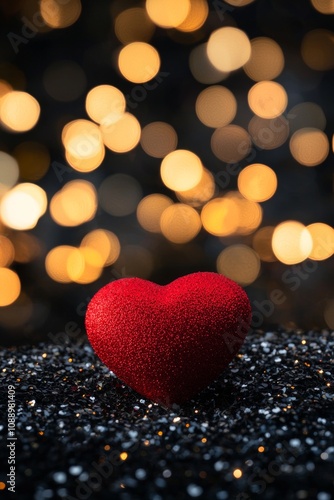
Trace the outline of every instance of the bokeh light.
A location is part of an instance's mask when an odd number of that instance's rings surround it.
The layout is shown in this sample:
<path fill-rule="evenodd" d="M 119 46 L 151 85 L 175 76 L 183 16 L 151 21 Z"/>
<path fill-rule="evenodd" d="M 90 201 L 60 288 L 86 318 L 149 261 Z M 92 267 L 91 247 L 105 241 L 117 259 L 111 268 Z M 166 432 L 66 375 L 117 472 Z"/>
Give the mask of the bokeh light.
<path fill-rule="evenodd" d="M 99 201 L 102 208 L 111 215 L 116 216 L 126 216 L 132 214 L 136 209 L 138 204 L 142 197 L 142 190 L 138 181 L 131 176 L 124 174 L 115 174 L 106 178 L 101 184 L 98 190 Z"/>
<path fill-rule="evenodd" d="M 250 121 L 248 126 L 248 130 L 253 142 L 260 148 L 266 150 L 276 149 L 287 141 L 289 134 L 289 121 L 284 116 L 280 116 L 270 119 L 266 119 L 255 115 Z"/>
<path fill-rule="evenodd" d="M 12 132 L 25 132 L 33 128 L 36 124 L 40 115 L 40 106 L 37 100 L 33 96 L 26 92 L 18 91 L 13 91 L 6 94 L 1 100 L 1 123 Z"/>
<path fill-rule="evenodd" d="M 236 244 L 228 247 L 220 253 L 217 259 L 217 269 L 218 273 L 222 274 L 238 283 L 242 286 L 247 286 L 254 282 L 257 278 L 260 272 L 261 266 L 259 257 L 253 249 L 245 245 L 240 244 Z"/>
<path fill-rule="evenodd" d="M 80 16 L 82 8 L 80 0 L 68 0 L 64 1 L 54 0 L 40 0 L 40 9 L 41 15 L 46 24 L 52 28 L 65 28 L 70 26 L 77 21 Z"/>
<path fill-rule="evenodd" d="M 211 148 L 216 157 L 227 163 L 233 163 L 238 162 L 247 156 L 251 150 L 251 139 L 247 131 L 243 128 L 237 125 L 227 125 L 227 126 L 216 129 L 212 135 L 211 140 Z"/>
<path fill-rule="evenodd" d="M 175 191 L 183 191 L 194 188 L 201 180 L 203 169 L 202 163 L 199 157 L 191 151 L 185 150 L 175 150 L 167 155 L 162 161 L 160 171 L 163 183 L 169 188 Z"/>
<path fill-rule="evenodd" d="M 275 194 L 277 187 L 277 178 L 275 172 L 269 167 L 263 164 L 256 163 L 248 166 L 241 171 L 238 177 L 238 189 L 243 196 L 249 200 L 258 202 L 262 202 L 268 200 Z"/>
<path fill-rule="evenodd" d="M 67 263 L 67 268 L 70 280 L 79 284 L 88 284 L 94 282 L 101 276 L 103 268 L 103 259 L 100 253 L 96 250 L 89 247 L 85 247 L 76 249 L 78 251 L 69 253 Z"/>
<path fill-rule="evenodd" d="M 244 70 L 249 77 L 255 81 L 272 80 L 278 77 L 284 68 L 284 57 L 283 52 L 279 44 L 270 38 L 266 37 L 259 37 L 251 40 L 251 56 L 248 62 L 244 66 Z"/>
<path fill-rule="evenodd" d="M 91 249 L 98 253 L 100 257 L 99 261 L 97 261 L 101 263 L 101 266 L 109 266 L 115 262 L 118 258 L 120 254 L 121 248 L 119 240 L 117 236 L 112 232 L 108 230 L 104 229 L 97 229 L 92 231 L 91 231 L 82 239 L 80 247 L 85 248 Z"/>
<path fill-rule="evenodd" d="M 105 148 L 103 144 L 101 144 L 99 149 L 94 156 L 86 158 L 79 157 L 71 155 L 70 151 L 65 150 L 65 156 L 67 161 L 72 168 L 77 171 L 85 173 L 93 171 L 99 167 L 103 161 L 105 156 Z"/>
<path fill-rule="evenodd" d="M 276 82 L 270 81 L 262 81 L 252 86 L 248 93 L 248 102 L 251 109 L 255 114 L 262 118 L 271 119 L 281 115 L 286 109 L 288 102 L 287 94 L 283 86 Z"/>
<path fill-rule="evenodd" d="M 262 219 L 263 212 L 261 207 L 258 203 L 244 198 L 239 192 L 235 191 L 230 191 L 224 195 L 225 198 L 230 200 L 234 203 L 237 210 L 237 213 L 235 221 L 237 222 L 237 227 L 235 231 L 235 235 L 246 235 L 250 234 L 256 230 L 260 226 Z"/>
<path fill-rule="evenodd" d="M 14 186 L 18 179 L 19 175 L 19 167 L 17 162 L 15 158 L 8 154 L 0 150 L 0 194 L 5 191 Z"/>
<path fill-rule="evenodd" d="M 313 242 L 313 247 L 309 257 L 314 260 L 320 261 L 329 258 L 333 255 L 334 251 L 334 229 L 330 226 L 324 223 L 317 222 L 309 225 L 308 224 L 307 228 L 311 235 Z"/>
<path fill-rule="evenodd" d="M 214 178 L 210 171 L 204 168 L 203 170 L 201 179 L 199 183 L 191 189 L 184 191 L 177 191 L 176 194 L 177 198 L 182 202 L 194 207 L 198 207 L 202 206 L 205 202 L 209 201 L 214 195 L 216 191 L 216 187 L 215 183 Z"/>
<path fill-rule="evenodd" d="M 327 122 L 325 114 L 322 108 L 318 104 L 311 102 L 303 102 L 296 105 L 289 110 L 287 117 L 289 121 L 290 129 L 291 133 L 293 133 L 299 129 L 303 128 L 308 127 L 324 130 Z"/>
<path fill-rule="evenodd" d="M 73 227 L 80 225 L 90 220 L 95 216 L 97 208 L 97 196 L 96 191 L 92 183 L 84 180 L 73 180 L 68 183 L 52 197 L 50 204 L 50 212 L 51 216 L 56 223 L 62 226 Z"/>
<path fill-rule="evenodd" d="M 126 107 L 126 103 L 124 95 L 118 88 L 110 85 L 100 85 L 95 87 L 88 92 L 85 105 L 87 113 L 92 120 L 105 126 L 111 125 L 119 120 L 124 114 Z"/>
<path fill-rule="evenodd" d="M 45 191 L 40 187 L 34 184 L 28 183 L 23 183 L 17 185 L 4 195 L 1 202 L 0 215 L 4 224 L 13 229 L 22 230 L 31 229 L 35 227 L 40 217 L 45 213 L 47 206 L 47 199 Z"/>
<path fill-rule="evenodd" d="M 14 259 L 15 254 L 15 250 L 13 244 L 9 238 L 3 235 L 0 235 L 0 268 L 10 266 Z"/>
<path fill-rule="evenodd" d="M 114 25 L 115 33 L 120 42 L 125 45 L 137 41 L 148 42 L 154 34 L 155 29 L 155 25 L 149 17 L 145 9 L 141 7 L 134 7 L 122 11 L 116 18 Z"/>
<path fill-rule="evenodd" d="M 318 71 L 326 71 L 334 68 L 334 34 L 332 31 L 324 29 L 317 29 L 308 32 L 303 38 L 301 48 L 301 55 L 306 65 L 312 69 Z"/>
<path fill-rule="evenodd" d="M 161 216 L 160 225 L 162 234 L 171 242 L 180 244 L 188 242 L 197 236 L 202 226 L 200 217 L 197 211 L 193 208 L 185 204 L 180 203 L 176 203 L 165 209 Z"/>
<path fill-rule="evenodd" d="M 70 102 L 76 100 L 84 93 L 87 82 L 85 73 L 79 64 L 70 60 L 60 60 L 62 61 L 57 61 L 48 66 L 43 76 L 43 84 L 48 94 L 57 101 L 62 102 Z"/>
<path fill-rule="evenodd" d="M 192 74 L 195 79 L 199 82 L 205 84 L 212 84 L 217 83 L 225 79 L 229 76 L 230 72 L 226 72 L 218 70 L 210 61 L 207 54 L 207 44 L 203 43 L 192 49 L 189 58 L 189 66 Z"/>
<path fill-rule="evenodd" d="M 248 62 L 251 55 L 251 45 L 248 37 L 244 31 L 234 27 L 223 27 L 213 32 L 210 36 L 207 46 L 207 53 L 210 61 L 218 70 L 228 72 L 238 69 Z"/>
<path fill-rule="evenodd" d="M 209 7 L 207 1 L 208 0 L 190 0 L 190 9 L 188 14 L 184 21 L 176 26 L 179 31 L 186 32 L 192 32 L 197 30 L 202 27 L 206 20 L 208 16 L 209 11 Z"/>
<path fill-rule="evenodd" d="M 22 142 L 14 149 L 13 154 L 17 161 L 19 166 L 20 178 L 23 180 L 32 181 L 36 181 L 42 178 L 48 171 L 50 164 L 50 155 L 47 148 L 43 143 L 30 142 Z"/>
<path fill-rule="evenodd" d="M 112 124 L 105 125 L 101 125 L 101 130 L 104 143 L 106 147 L 115 152 L 120 153 L 125 153 L 135 148 L 139 142 L 141 134 L 141 127 L 139 122 L 133 114 L 126 112 L 119 120 Z"/>
<path fill-rule="evenodd" d="M 160 224 L 160 220 L 161 216 L 165 209 L 174 204 L 173 203 L 172 199 L 164 195 L 155 193 L 145 196 L 139 203 L 137 209 L 137 218 L 140 225 L 146 230 L 150 232 L 157 233 L 161 232 Z"/>
<path fill-rule="evenodd" d="M 313 128 L 302 128 L 295 132 L 290 139 L 290 152 L 296 161 L 305 166 L 312 167 L 320 164 L 325 161 L 329 153 L 329 141 L 325 133 L 320 130 Z"/>
<path fill-rule="evenodd" d="M 319 12 L 323 14 L 328 14 L 326 15 L 334 14 L 334 1 L 332 0 L 311 0 L 311 3 L 315 9 Z"/>
<path fill-rule="evenodd" d="M 239 215 L 238 208 L 234 200 L 225 197 L 223 198 L 216 198 L 208 202 L 203 208 L 201 214 L 201 218 L 204 229 L 209 233 L 216 236 L 228 236 L 235 233 L 237 231 L 239 224 Z"/>
<path fill-rule="evenodd" d="M 68 264 L 69 256 L 73 254 L 80 258 L 80 254 L 78 249 L 72 246 L 66 245 L 60 245 L 50 250 L 47 255 L 45 261 L 45 265 L 46 271 L 50 278 L 57 282 L 62 283 L 70 283 L 72 280 L 69 275 Z"/>
<path fill-rule="evenodd" d="M 69 155 L 79 160 L 93 158 L 100 153 L 103 148 L 102 134 L 98 125 L 88 120 L 82 119 L 70 121 L 63 129 L 62 132 L 62 141 L 65 148 Z"/>
<path fill-rule="evenodd" d="M 226 3 L 235 7 L 242 7 L 250 4 L 254 2 L 256 0 L 225 0 Z"/>
<path fill-rule="evenodd" d="M 175 28 L 182 24 L 186 19 L 190 12 L 191 6 L 190 0 L 146 0 L 146 9 L 149 16 L 154 23 L 159 26 L 165 28 Z"/>
<path fill-rule="evenodd" d="M 209 87 L 201 92 L 198 96 L 196 101 L 195 108 L 197 116 L 202 123 L 206 126 L 216 128 L 228 125 L 235 117 L 237 109 L 237 102 L 232 92 L 225 87 L 216 85 Z"/>
<path fill-rule="evenodd" d="M 21 289 L 21 285 L 19 277 L 15 272 L 9 269 L 5 268 L 0 268 L 0 284 L 1 282 L 0 291 L 0 307 L 8 306 L 16 301 L 20 294 Z"/>
<path fill-rule="evenodd" d="M 140 143 L 144 151 L 150 156 L 157 158 L 162 158 L 176 149 L 178 140 L 177 134 L 174 128 L 167 123 L 159 121 L 150 123 L 143 128 L 141 134 Z"/>
<path fill-rule="evenodd" d="M 118 59 L 118 66 L 120 71 L 124 78 L 134 83 L 144 83 L 154 78 L 157 74 L 160 68 L 160 56 L 156 49 L 150 44 L 143 42 L 132 42 L 121 49 Z"/>
<path fill-rule="evenodd" d="M 272 239 L 272 248 L 274 253 L 278 260 L 285 264 L 290 265 L 296 264 L 301 262 L 308 258 L 312 252 L 313 244 L 312 236 L 306 227 L 301 222 L 290 220 L 281 223 L 275 228 Z"/>
<path fill-rule="evenodd" d="M 275 228 L 274 226 L 266 226 L 259 229 L 254 235 L 252 241 L 252 245 L 254 249 L 259 256 L 262 261 L 267 262 L 275 262 L 277 259 L 272 249 L 272 238 Z"/>

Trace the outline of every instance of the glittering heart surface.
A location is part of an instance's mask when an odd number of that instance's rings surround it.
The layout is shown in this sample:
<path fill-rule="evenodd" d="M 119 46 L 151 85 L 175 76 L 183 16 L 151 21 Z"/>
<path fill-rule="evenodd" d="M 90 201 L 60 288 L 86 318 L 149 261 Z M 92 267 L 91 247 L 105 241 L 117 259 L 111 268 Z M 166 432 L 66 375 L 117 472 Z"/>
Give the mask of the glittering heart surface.
<path fill-rule="evenodd" d="M 249 329 L 251 310 L 249 300 L 243 289 L 233 281 L 219 274 L 208 272 L 199 272 L 181 277 L 167 285 L 163 286 L 138 278 L 126 278 L 110 283 L 98 291 L 89 303 L 86 315 L 86 328 L 89 340 L 97 355 L 122 381 L 147 398 L 166 406 L 182 403 L 194 396 L 220 375 L 239 350 Z"/>

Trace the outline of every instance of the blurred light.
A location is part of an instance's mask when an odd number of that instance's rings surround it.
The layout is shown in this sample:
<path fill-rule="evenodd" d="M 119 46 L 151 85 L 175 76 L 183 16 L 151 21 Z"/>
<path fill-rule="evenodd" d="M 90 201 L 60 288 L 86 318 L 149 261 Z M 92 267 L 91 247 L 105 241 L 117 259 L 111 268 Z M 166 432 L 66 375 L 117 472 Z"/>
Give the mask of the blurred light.
<path fill-rule="evenodd" d="M 43 19 L 40 18 L 40 0 L 31 0 L 27 1 L 20 2 L 20 17 L 22 21 L 23 17 L 25 24 L 28 28 L 29 24 L 26 20 L 30 21 L 33 25 L 34 23 L 39 33 L 44 33 L 49 32 L 53 29 L 45 23 Z M 62 2 L 67 1 L 65 0 L 61 0 Z"/>
<path fill-rule="evenodd" d="M 237 109 L 237 102 L 232 92 L 225 87 L 216 85 L 203 90 L 197 97 L 195 109 L 198 118 L 205 126 L 216 128 L 228 125 L 235 117 Z"/>
<path fill-rule="evenodd" d="M 162 160 L 160 172 L 163 183 L 169 188 L 175 191 L 183 191 L 194 188 L 201 180 L 203 169 L 202 163 L 199 157 L 191 151 L 178 149 L 170 153 Z"/>
<path fill-rule="evenodd" d="M 150 44 L 143 42 L 132 42 L 122 48 L 119 54 L 118 61 L 119 69 L 124 78 L 134 83 L 144 83 L 154 78 L 157 74 L 160 68 L 160 59 L 158 51 Z"/>
<path fill-rule="evenodd" d="M 97 198 L 96 191 L 92 183 L 84 180 L 76 180 L 68 182 L 60 191 L 58 191 L 53 197 L 50 204 L 50 210 L 51 216 L 56 223 L 62 226 L 74 227 L 84 223 L 94 218 L 97 208 Z"/>
<path fill-rule="evenodd" d="M 274 118 L 282 114 L 285 110 L 287 106 L 288 100 L 287 94 L 283 86 L 276 82 L 270 81 L 262 81 L 252 86 L 248 93 L 248 102 L 251 109 L 255 114 L 263 118 L 269 119 Z"/>
<path fill-rule="evenodd" d="M 187 205 L 181 203 L 177 203 L 166 208 L 162 214 L 160 221 L 161 231 L 164 236 L 171 242 L 180 244 L 188 242 L 197 236 L 201 228 L 201 219 L 197 211 L 193 208 Z"/>
<path fill-rule="evenodd" d="M 119 120 L 124 114 L 126 107 L 126 101 L 122 92 L 116 87 L 109 85 L 100 85 L 90 90 L 87 95 L 85 104 L 87 113 L 92 120 L 105 126 L 111 125 Z"/>
<path fill-rule="evenodd" d="M 5 236 L 1 235 L 0 236 L 0 268 L 4 267 L 8 267 L 12 263 L 14 259 L 15 253 L 14 247 L 10 239 Z"/>
<path fill-rule="evenodd" d="M 65 151 L 65 156 L 67 161 L 72 168 L 77 171 L 85 173 L 93 171 L 99 167 L 103 161 L 105 157 L 105 147 L 101 143 L 100 148 L 94 156 L 87 158 L 79 158 L 70 154 L 68 151 Z"/>
<path fill-rule="evenodd" d="M 247 156 L 251 150 L 251 139 L 247 131 L 243 128 L 237 125 L 227 125 L 227 126 L 216 129 L 212 135 L 211 140 L 211 148 L 216 157 L 227 163 L 234 163 L 238 162 Z"/>
<path fill-rule="evenodd" d="M 103 181 L 98 190 L 98 195 L 101 207 L 109 214 L 115 216 L 126 216 L 132 214 L 136 209 L 138 204 L 142 197 L 142 191 L 141 186 L 137 180 L 131 176 L 123 174 L 115 174 L 108 177 Z"/>
<path fill-rule="evenodd" d="M 72 252 L 68 255 L 67 264 L 67 268 L 69 277 L 73 282 L 81 284 L 88 284 L 94 282 L 101 276 L 103 267 L 103 260 L 101 254 L 97 251 L 89 247 L 78 248 L 76 252 Z"/>
<path fill-rule="evenodd" d="M 206 84 L 212 84 L 217 83 L 227 78 L 230 73 L 228 72 L 219 71 L 210 61 L 207 54 L 207 43 L 199 45 L 192 50 L 189 57 L 189 66 L 192 74 L 195 79 L 201 83 Z"/>
<path fill-rule="evenodd" d="M 324 318 L 326 323 L 330 329 L 334 329 L 334 300 L 329 300 L 326 305 L 324 312 Z"/>
<path fill-rule="evenodd" d="M 239 469 L 235 469 L 233 472 L 233 476 L 238 479 L 242 477 L 242 471 Z M 232 0 L 228 0 L 230 1 Z M 234 0 L 236 1 L 238 0 Z"/>
<path fill-rule="evenodd" d="M 122 250 L 119 262 L 120 262 L 118 267 L 122 266 L 121 269 L 126 271 L 126 276 L 135 276 L 144 279 L 148 279 L 153 271 L 154 266 L 154 262 L 153 257 L 150 251 L 145 248 L 138 245 L 126 245 Z"/>
<path fill-rule="evenodd" d="M 90 159 L 96 157 L 96 155 L 100 154 L 103 148 L 102 135 L 99 126 L 89 120 L 79 119 L 70 122 L 62 129 L 62 141 L 65 148 L 69 155 L 74 157 L 79 160 L 84 159 Z"/>
<path fill-rule="evenodd" d="M 273 262 L 277 260 L 272 250 L 272 237 L 274 232 L 275 226 L 266 226 L 259 229 L 253 236 L 252 245 L 254 249 L 259 256 L 262 261 L 267 262 Z"/>
<path fill-rule="evenodd" d="M 119 257 L 121 248 L 119 240 L 115 234 L 110 231 L 103 229 L 97 229 L 90 232 L 82 239 L 81 244 L 81 248 L 89 248 L 95 251 L 100 255 L 101 259 L 101 266 L 109 266 L 115 262 Z"/>
<path fill-rule="evenodd" d="M 275 172 L 269 167 L 265 165 L 256 163 L 248 166 L 241 171 L 238 177 L 238 188 L 241 194 L 247 199 L 252 201 L 261 202 L 268 200 L 275 194 L 277 187 L 277 178 Z"/>
<path fill-rule="evenodd" d="M 319 12 L 323 14 L 334 14 L 334 1 L 332 0 L 311 0 L 311 3 L 315 9 Z"/>
<path fill-rule="evenodd" d="M 6 94 L 1 100 L 1 123 L 11 131 L 18 132 L 25 132 L 33 128 L 36 124 L 40 115 L 40 106 L 37 100 L 28 93 L 20 91 L 13 91 Z"/>
<path fill-rule="evenodd" d="M 40 9 L 41 15 L 43 19 L 47 25 L 53 28 L 65 28 L 71 25 L 77 21 L 80 16 L 82 8 L 80 0 L 68 0 L 64 1 L 54 0 L 40 0 Z"/>
<path fill-rule="evenodd" d="M 226 3 L 233 6 L 238 7 L 242 7 L 254 2 L 256 0 L 225 0 Z"/>
<path fill-rule="evenodd" d="M 47 205 L 47 199 L 45 191 L 37 185 L 29 183 L 23 183 L 16 186 L 4 195 L 1 203 L 0 214 L 4 224 L 13 229 L 21 230 L 30 229 L 35 227 L 40 217 L 45 213 Z"/>
<path fill-rule="evenodd" d="M 203 226 L 207 232 L 216 236 L 228 236 L 235 233 L 237 231 L 239 224 L 239 214 L 237 205 L 233 199 L 225 198 L 217 198 L 210 201 L 203 207 L 201 214 L 201 218 Z"/>
<path fill-rule="evenodd" d="M 134 7 L 122 11 L 117 17 L 114 24 L 115 33 L 120 42 L 125 45 L 137 41 L 148 42 L 154 34 L 155 26 L 147 14 L 146 9 L 139 7 Z"/>
<path fill-rule="evenodd" d="M 177 25 L 177 30 L 185 32 L 192 32 L 197 30 L 202 27 L 206 20 L 208 16 L 209 10 L 208 4 L 206 0 L 190 0 L 190 10 L 186 18 L 181 24 Z"/>
<path fill-rule="evenodd" d="M 50 155 L 46 146 L 40 143 L 32 142 L 23 142 L 16 147 L 13 153 L 19 165 L 20 177 L 23 180 L 35 181 L 40 179 L 47 173 L 50 163 Z"/>
<path fill-rule="evenodd" d="M 46 271 L 50 278 L 60 283 L 70 283 L 72 280 L 69 275 L 68 263 L 70 255 L 74 254 L 79 260 L 81 255 L 78 249 L 72 246 L 66 245 L 62 245 L 56 247 L 49 251 L 46 257 L 45 261 L 45 265 Z"/>
<path fill-rule="evenodd" d="M 292 221 L 286 221 L 281 223 L 275 228 L 272 239 L 272 248 L 274 253 L 278 260 L 285 264 L 290 265 L 300 263 L 309 257 L 312 251 L 313 243 L 311 234 L 305 226 L 301 222 L 290 220 Z"/>
<path fill-rule="evenodd" d="M 4 96 L 13 90 L 12 86 L 6 81 L 0 79 L 0 111 L 1 109 L 1 100 L 3 96 Z"/>
<path fill-rule="evenodd" d="M 12 237 L 12 242 L 14 246 L 15 252 L 15 262 L 23 264 L 28 263 L 36 259 L 41 256 L 42 252 L 42 247 L 40 241 L 36 237 L 31 234 L 21 232 L 19 233 L 15 233 Z"/>
<path fill-rule="evenodd" d="M 237 209 L 237 227 L 234 234 L 246 235 L 250 234 L 256 230 L 260 225 L 262 221 L 262 209 L 260 205 L 256 202 L 249 200 L 245 199 L 239 192 L 232 192 L 226 193 L 225 198 L 232 200 L 235 204 Z"/>
<path fill-rule="evenodd" d="M 17 162 L 15 158 L 8 154 L 0 150 L 0 197 L 2 192 L 2 191 L 6 191 L 10 188 L 14 186 L 18 179 L 19 175 L 19 167 Z"/>
<path fill-rule="evenodd" d="M 235 70 L 243 66 L 249 59 L 251 55 L 251 45 L 246 33 L 239 29 L 234 27 L 224 27 L 218 29 L 211 34 L 207 46 L 207 51 L 208 57 L 211 62 L 218 70 L 227 72 Z"/>
<path fill-rule="evenodd" d="M 118 121 L 112 124 L 104 125 L 101 126 L 101 130 L 104 144 L 111 150 L 118 153 L 124 153 L 130 151 L 136 147 L 139 142 L 141 134 L 141 127 L 139 122 L 133 114 L 126 112 Z"/>
<path fill-rule="evenodd" d="M 199 207 L 209 200 L 214 196 L 216 189 L 214 178 L 210 171 L 203 169 L 202 177 L 199 183 L 190 190 L 176 192 L 177 198 L 182 202 L 194 207 Z"/>
<path fill-rule="evenodd" d="M 254 143 L 260 148 L 266 150 L 270 150 L 275 149 L 285 143 L 289 135 L 289 121 L 283 116 L 270 119 L 261 118 L 255 115 L 249 122 L 248 129 Z"/>
<path fill-rule="evenodd" d="M 244 70 L 249 77 L 255 81 L 272 80 L 278 77 L 283 70 L 284 64 L 284 57 L 283 52 L 279 44 L 270 38 L 264 37 L 259 37 L 251 40 L 251 56 L 248 62 L 244 66 Z"/>
<path fill-rule="evenodd" d="M 79 98 L 85 90 L 87 82 L 85 73 L 81 67 L 73 61 L 67 60 L 62 60 L 49 65 L 43 76 L 43 84 L 48 94 L 54 99 L 61 102 L 70 102 Z"/>
<path fill-rule="evenodd" d="M 254 282 L 259 275 L 261 266 L 259 258 L 255 251 L 246 245 L 236 244 L 237 245 L 232 245 L 223 250 L 219 255 L 217 259 L 217 272 L 235 281 L 242 286 L 248 285 Z M 235 476 L 236 477 L 241 477 L 241 475 Z"/>
<path fill-rule="evenodd" d="M 190 12 L 191 6 L 190 0 L 146 0 L 146 9 L 149 16 L 154 23 L 159 26 L 165 28 L 173 28 L 177 27 L 183 23 L 186 19 Z"/>
<path fill-rule="evenodd" d="M 332 31 L 323 29 L 316 29 L 307 33 L 302 40 L 301 51 L 302 58 L 307 66 L 316 71 L 326 71 L 334 68 L 334 34 Z"/>
<path fill-rule="evenodd" d="M 149 155 L 156 158 L 162 158 L 176 149 L 178 140 L 177 134 L 174 128 L 166 122 L 151 122 L 142 129 L 140 143 L 144 151 Z"/>
<path fill-rule="evenodd" d="M 290 140 L 290 152 L 296 161 L 305 166 L 312 167 L 321 164 L 327 157 L 329 153 L 329 141 L 325 133 L 317 129 L 309 127 L 300 129 L 293 134 Z"/>
<path fill-rule="evenodd" d="M 1 285 L 0 290 L 0 307 L 8 306 L 9 305 L 16 301 L 20 294 L 21 289 L 21 285 L 19 277 L 15 272 L 9 269 L 5 268 L 0 268 L 0 281 Z"/>
<path fill-rule="evenodd" d="M 160 194 L 152 194 L 143 198 L 139 203 L 137 209 L 137 217 L 138 221 L 142 227 L 146 230 L 150 232 L 157 233 L 161 233 L 160 223 L 160 219 L 162 214 L 167 207 L 173 205 L 173 201 L 168 197 L 164 195 Z"/>
<path fill-rule="evenodd" d="M 311 235 L 313 242 L 313 247 L 309 257 L 314 260 L 320 261 L 329 258 L 333 255 L 334 251 L 334 229 L 330 226 L 326 224 L 322 223 L 314 223 L 307 226 L 307 228 Z"/>
<path fill-rule="evenodd" d="M 310 127 L 322 130 L 324 130 L 326 126 L 326 117 L 322 108 L 318 104 L 311 102 L 302 102 L 293 107 L 288 113 L 287 117 L 289 121 L 291 134 L 301 128 Z"/>

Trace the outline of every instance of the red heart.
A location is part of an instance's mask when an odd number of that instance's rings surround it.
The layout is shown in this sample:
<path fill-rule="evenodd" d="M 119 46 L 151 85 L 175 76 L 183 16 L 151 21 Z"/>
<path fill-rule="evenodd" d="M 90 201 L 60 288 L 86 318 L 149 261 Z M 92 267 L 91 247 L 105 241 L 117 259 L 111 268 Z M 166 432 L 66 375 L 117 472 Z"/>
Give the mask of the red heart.
<path fill-rule="evenodd" d="M 238 351 L 242 344 L 249 328 L 251 310 L 248 297 L 241 287 L 231 280 L 219 274 L 208 272 L 198 272 L 180 278 L 163 287 L 151 282 L 137 278 L 126 278 L 115 281 L 105 286 L 96 293 L 89 304 L 86 315 L 86 326 L 88 337 L 95 351 L 100 358 L 122 381 L 147 398 L 167 406 L 181 403 L 192 397 L 220 375 Z"/>

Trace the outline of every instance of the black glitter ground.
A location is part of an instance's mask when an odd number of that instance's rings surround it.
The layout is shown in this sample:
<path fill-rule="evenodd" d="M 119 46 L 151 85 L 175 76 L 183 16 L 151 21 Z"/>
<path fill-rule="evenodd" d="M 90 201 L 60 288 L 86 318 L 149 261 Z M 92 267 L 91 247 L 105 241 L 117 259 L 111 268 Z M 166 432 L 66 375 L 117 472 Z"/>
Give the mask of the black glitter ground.
<path fill-rule="evenodd" d="M 43 500 L 48 499 L 147 499 L 151 500 L 200 498 L 205 499 L 305 499 L 328 500 L 334 498 L 334 379 L 333 374 L 334 332 L 280 332 L 257 332 L 249 335 L 240 353 L 220 379 L 189 404 L 177 410 L 168 411 L 146 400 L 126 387 L 101 364 L 86 341 L 67 345 L 40 344 L 36 347 L 21 347 L 3 350 L 0 354 L 1 374 L 1 454 L 2 464 L 0 480 L 5 483 L 8 470 L 7 385 L 15 385 L 16 411 L 16 493 L 7 492 L 8 498 Z M 5 496 L 6 490 L 1 490 L 0 496 Z"/>

